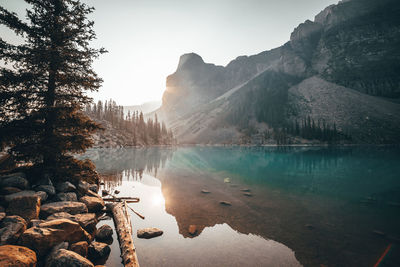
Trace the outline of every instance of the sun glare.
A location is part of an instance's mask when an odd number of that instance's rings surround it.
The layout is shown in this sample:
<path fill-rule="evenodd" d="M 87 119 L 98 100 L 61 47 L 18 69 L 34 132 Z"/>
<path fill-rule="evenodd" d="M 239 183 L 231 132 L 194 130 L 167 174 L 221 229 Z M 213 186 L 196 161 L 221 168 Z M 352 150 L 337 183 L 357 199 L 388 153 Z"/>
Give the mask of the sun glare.
<path fill-rule="evenodd" d="M 151 201 L 154 207 L 155 206 L 160 206 L 165 204 L 165 200 L 162 194 L 161 193 L 159 194 L 153 195 L 151 199 Z"/>

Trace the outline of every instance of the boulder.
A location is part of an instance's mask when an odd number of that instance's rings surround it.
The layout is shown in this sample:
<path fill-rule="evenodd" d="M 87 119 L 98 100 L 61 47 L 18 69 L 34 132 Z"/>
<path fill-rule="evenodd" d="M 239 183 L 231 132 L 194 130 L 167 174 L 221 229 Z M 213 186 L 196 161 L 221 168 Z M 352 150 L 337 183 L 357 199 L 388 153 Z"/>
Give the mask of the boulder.
<path fill-rule="evenodd" d="M 17 172 L 19 173 L 14 173 L 6 175 L 0 176 L 0 179 L 1 187 L 15 187 L 24 190 L 28 188 L 29 187 L 29 183 L 27 179 L 25 174 L 21 172 Z"/>
<path fill-rule="evenodd" d="M 89 259 L 94 260 L 103 259 L 109 256 L 109 255 L 111 251 L 110 247 L 106 244 L 105 243 L 97 242 L 93 241 L 88 248 L 88 255 Z"/>
<path fill-rule="evenodd" d="M 7 195 L 19 192 L 23 191 L 22 190 L 18 188 L 14 187 L 5 187 L 1 189 L 0 192 L 3 195 Z"/>
<path fill-rule="evenodd" d="M 83 228 L 90 233 L 94 232 L 96 228 L 97 221 L 96 214 L 92 213 L 85 213 L 72 215 L 68 213 L 64 212 L 59 212 L 61 213 L 56 213 L 51 215 L 47 218 L 47 222 L 48 221 L 56 219 L 63 219 L 61 218 L 69 219 L 73 221 L 78 222 L 81 226 Z"/>
<path fill-rule="evenodd" d="M 69 250 L 64 249 L 60 249 L 51 254 L 46 264 L 46 267 L 67 267 L 65 266 L 72 267 L 94 267 L 94 265 L 88 260 L 77 253 Z"/>
<path fill-rule="evenodd" d="M 151 228 L 146 228 L 137 230 L 137 237 L 139 238 L 143 238 L 148 239 L 160 236 L 163 234 L 163 231 L 157 228 L 153 228 L 155 227 Z"/>
<path fill-rule="evenodd" d="M 98 192 L 99 189 L 97 185 L 95 184 L 89 184 L 89 190 L 93 191 L 94 192 Z"/>
<path fill-rule="evenodd" d="M 36 227 L 29 228 L 21 235 L 20 240 L 20 244 L 28 247 L 36 251 L 39 256 L 46 255 L 52 247 L 62 242 L 68 242 L 73 243 L 84 240 L 85 241 L 90 241 L 90 235 L 77 223 L 67 219 L 57 219 L 51 221 L 45 222 L 40 224 Z"/>
<path fill-rule="evenodd" d="M 33 188 L 35 189 L 33 190 L 38 191 L 43 191 L 47 193 L 49 197 L 53 197 L 56 193 L 54 186 L 50 185 L 39 185 Z"/>
<path fill-rule="evenodd" d="M 26 230 L 27 224 L 25 220 L 22 217 L 18 216 L 8 216 L 4 217 L 0 224 L 0 245 L 9 244 L 15 244 L 22 233 Z"/>
<path fill-rule="evenodd" d="M 10 201 L 7 209 L 7 213 L 11 215 L 18 215 L 25 219 L 28 222 L 33 219 L 38 219 L 40 210 L 40 200 L 39 196 L 35 195 L 21 195 L 13 198 L 11 202 Z"/>
<path fill-rule="evenodd" d="M 0 246 L 0 266 L 4 266 L 4 267 L 8 266 L 23 267 L 35 267 L 37 263 L 37 260 L 36 253 L 30 249 L 25 247 L 12 245 L 2 245 L 4 246 Z"/>
<path fill-rule="evenodd" d="M 60 202 L 55 202 L 46 204 L 41 207 L 40 215 L 46 218 L 50 215 L 55 213 L 62 212 L 66 212 L 73 215 L 76 214 L 82 213 L 86 213 L 89 211 L 88 210 L 85 204 L 81 202 L 66 201 L 62 201 Z"/>
<path fill-rule="evenodd" d="M 78 202 L 76 193 L 72 192 L 69 192 L 65 193 L 58 193 L 56 197 L 57 200 L 60 201 L 74 201 L 76 202 L 77 200 Z"/>
<path fill-rule="evenodd" d="M 96 240 L 101 241 L 108 240 L 112 238 L 113 231 L 111 227 L 112 226 L 106 225 L 102 225 L 97 231 L 95 236 Z"/>
<path fill-rule="evenodd" d="M 35 227 L 40 226 L 38 225 L 42 223 L 45 222 L 44 220 L 36 219 L 32 219 L 30 222 L 30 227 Z"/>
<path fill-rule="evenodd" d="M 5 196 L 5 200 L 8 202 L 12 202 L 15 198 L 17 198 L 21 196 L 38 196 L 40 199 L 42 204 L 47 198 L 47 193 L 43 191 L 39 191 L 37 192 L 29 190 L 25 190 L 23 191 L 22 191 Z"/>
<path fill-rule="evenodd" d="M 84 196 L 79 199 L 79 200 L 87 206 L 89 212 L 95 212 L 100 211 L 104 208 L 105 204 L 102 198 L 101 197 L 89 196 Z"/>
<path fill-rule="evenodd" d="M 57 184 L 56 189 L 59 192 L 65 193 L 70 192 L 74 192 L 76 191 L 76 187 L 71 183 L 67 181 L 65 182 L 64 182 Z"/>
<path fill-rule="evenodd" d="M 71 245 L 70 250 L 75 252 L 84 257 L 87 257 L 88 253 L 88 242 L 84 241 L 80 241 L 80 242 L 75 243 Z"/>
<path fill-rule="evenodd" d="M 79 181 L 77 188 L 78 192 L 82 195 L 85 195 L 88 191 L 90 186 L 89 183 L 88 183 L 84 181 Z"/>

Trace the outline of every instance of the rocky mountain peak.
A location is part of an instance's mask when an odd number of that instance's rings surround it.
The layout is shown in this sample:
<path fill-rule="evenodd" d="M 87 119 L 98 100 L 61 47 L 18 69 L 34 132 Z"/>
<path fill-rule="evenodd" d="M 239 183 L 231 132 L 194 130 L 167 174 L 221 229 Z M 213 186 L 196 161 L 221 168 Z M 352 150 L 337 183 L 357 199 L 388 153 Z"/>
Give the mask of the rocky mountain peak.
<path fill-rule="evenodd" d="M 202 58 L 202 57 L 195 53 L 189 53 L 182 55 L 180 58 L 177 70 L 188 69 L 192 69 L 202 65 L 205 64 Z"/>

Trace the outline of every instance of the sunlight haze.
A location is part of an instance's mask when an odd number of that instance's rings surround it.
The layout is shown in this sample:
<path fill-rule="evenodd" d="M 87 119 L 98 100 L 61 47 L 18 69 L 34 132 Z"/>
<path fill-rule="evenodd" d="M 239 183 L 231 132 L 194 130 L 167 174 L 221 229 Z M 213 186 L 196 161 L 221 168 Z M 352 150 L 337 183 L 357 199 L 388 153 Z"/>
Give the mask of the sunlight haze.
<path fill-rule="evenodd" d="M 251 55 L 280 46 L 289 40 L 290 34 L 297 25 L 307 19 L 313 20 L 314 16 L 326 6 L 338 2 L 337 0 L 309 0 L 305 1 L 291 0 L 251 0 L 247 1 L 231 0 L 180 1 L 176 0 L 121 0 L 117 1 L 101 0 L 84 0 L 96 9 L 90 18 L 95 20 L 95 28 L 98 38 L 93 46 L 106 48 L 109 52 L 95 62 L 94 68 L 104 80 L 103 86 L 98 93 L 91 94 L 96 100 L 113 98 L 120 105 L 134 105 L 149 101 L 160 100 L 165 89 L 165 81 L 167 76 L 175 71 L 181 54 L 192 52 L 199 54 L 206 62 L 224 66 L 240 55 Z M 20 16 L 26 5 L 23 0 L 0 0 L 0 5 L 17 12 Z M 13 38 L 11 33 L 1 26 L 0 34 L 3 39 Z"/>

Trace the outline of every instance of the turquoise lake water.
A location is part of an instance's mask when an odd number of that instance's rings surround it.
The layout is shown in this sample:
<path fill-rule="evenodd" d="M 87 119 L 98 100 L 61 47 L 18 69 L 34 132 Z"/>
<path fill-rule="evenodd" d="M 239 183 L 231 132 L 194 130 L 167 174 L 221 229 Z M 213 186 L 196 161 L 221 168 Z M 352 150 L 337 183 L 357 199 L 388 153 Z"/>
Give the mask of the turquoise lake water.
<path fill-rule="evenodd" d="M 138 229 L 148 227 L 158 227 L 164 231 L 163 236 L 148 240 L 133 237 L 141 266 L 373 266 L 391 244 L 391 260 L 397 256 L 400 237 L 400 149 L 388 147 L 237 147 L 181 147 L 175 148 L 121 149 L 92 149 L 85 156 L 93 160 L 105 184 L 103 188 L 122 191 L 119 196 L 140 197 L 141 201 L 129 205 L 144 216 L 144 220 L 131 213 L 134 232 Z M 115 239 L 106 266 L 120 266 L 118 243 Z M 231 205 L 221 205 L 221 201 L 229 202 Z M 201 193 L 202 189 L 210 193 Z"/>

